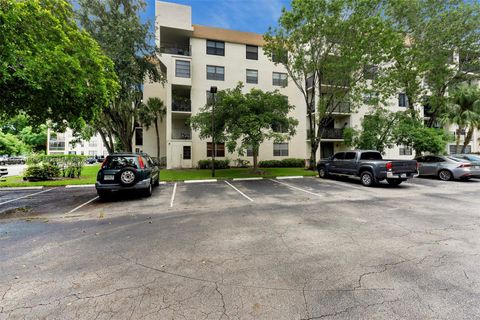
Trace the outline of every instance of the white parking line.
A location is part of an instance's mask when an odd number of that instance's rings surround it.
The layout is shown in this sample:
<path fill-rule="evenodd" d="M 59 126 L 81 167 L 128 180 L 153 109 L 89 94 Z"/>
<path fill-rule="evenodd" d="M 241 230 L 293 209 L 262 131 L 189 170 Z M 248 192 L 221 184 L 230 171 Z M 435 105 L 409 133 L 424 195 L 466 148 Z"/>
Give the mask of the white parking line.
<path fill-rule="evenodd" d="M 175 183 L 174 186 L 172 194 L 170 203 L 170 207 L 173 207 L 175 197 L 177 185 L 177 183 Z"/>
<path fill-rule="evenodd" d="M 39 190 L 43 189 L 43 186 L 35 186 L 33 187 L 4 187 L 0 188 L 0 191 L 14 191 L 31 190 Z"/>
<path fill-rule="evenodd" d="M 43 193 L 48 192 L 57 188 L 51 188 L 53 189 L 49 189 L 41 191 L 36 193 L 30 194 L 17 198 L 13 199 L 0 203 L 0 205 L 6 204 L 12 202 L 19 200 L 36 195 Z"/>
<path fill-rule="evenodd" d="M 74 212 L 81 208 L 98 199 L 99 197 L 97 196 L 84 203 L 80 205 L 66 213 L 67 214 L 73 213 Z"/>
<path fill-rule="evenodd" d="M 270 180 L 275 182 L 286 186 L 290 188 L 304 192 L 318 197 L 323 197 L 323 195 L 312 192 L 301 188 L 296 187 L 291 185 L 277 180 L 271 179 Z"/>
<path fill-rule="evenodd" d="M 227 181 L 224 182 L 230 186 L 244 197 L 250 201 L 252 202 L 254 201 L 253 199 L 249 197 L 241 191 Z"/>
<path fill-rule="evenodd" d="M 95 184 L 85 184 L 81 185 L 66 185 L 65 188 L 80 188 L 95 187 Z"/>

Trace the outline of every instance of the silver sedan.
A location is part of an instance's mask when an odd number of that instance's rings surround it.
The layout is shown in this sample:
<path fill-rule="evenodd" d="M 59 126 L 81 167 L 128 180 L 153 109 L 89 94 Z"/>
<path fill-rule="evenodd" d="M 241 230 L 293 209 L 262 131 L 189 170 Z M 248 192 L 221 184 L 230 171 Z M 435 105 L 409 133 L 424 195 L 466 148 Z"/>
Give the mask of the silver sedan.
<path fill-rule="evenodd" d="M 444 156 L 430 155 L 416 158 L 418 165 L 419 176 L 436 176 L 440 179 L 446 181 L 455 179 L 466 180 L 476 177 L 480 177 L 480 165 L 467 160 L 449 156 Z"/>

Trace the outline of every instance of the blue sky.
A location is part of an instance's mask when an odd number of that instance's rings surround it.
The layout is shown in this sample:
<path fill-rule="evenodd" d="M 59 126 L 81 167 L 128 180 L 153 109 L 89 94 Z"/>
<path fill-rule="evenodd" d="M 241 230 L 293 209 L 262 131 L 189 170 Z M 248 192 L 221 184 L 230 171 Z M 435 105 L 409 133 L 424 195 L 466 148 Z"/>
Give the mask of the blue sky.
<path fill-rule="evenodd" d="M 263 34 L 267 31 L 269 26 L 275 26 L 280 15 L 283 6 L 288 7 L 290 0 L 171 0 L 167 2 L 172 2 L 192 6 L 192 23 L 229 29 L 259 33 Z M 153 24 L 155 13 L 155 0 L 144 0 L 148 3 L 145 15 Z"/>

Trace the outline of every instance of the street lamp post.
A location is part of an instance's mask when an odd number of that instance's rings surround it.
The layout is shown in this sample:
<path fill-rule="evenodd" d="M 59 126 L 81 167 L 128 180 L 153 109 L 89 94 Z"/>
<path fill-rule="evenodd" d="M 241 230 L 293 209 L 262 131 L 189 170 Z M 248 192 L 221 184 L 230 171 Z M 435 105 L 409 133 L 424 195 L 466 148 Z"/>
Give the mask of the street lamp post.
<path fill-rule="evenodd" d="M 213 86 L 210 88 L 210 92 L 212 97 L 212 177 L 215 177 L 215 154 L 216 152 L 215 135 L 215 95 L 217 92 L 217 87 Z"/>

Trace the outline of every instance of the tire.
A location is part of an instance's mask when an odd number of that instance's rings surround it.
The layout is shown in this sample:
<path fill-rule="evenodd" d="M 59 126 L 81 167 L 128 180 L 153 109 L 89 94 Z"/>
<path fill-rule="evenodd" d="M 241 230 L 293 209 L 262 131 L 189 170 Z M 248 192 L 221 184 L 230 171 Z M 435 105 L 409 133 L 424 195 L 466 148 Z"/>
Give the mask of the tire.
<path fill-rule="evenodd" d="M 154 183 L 154 186 L 157 187 L 160 185 L 160 177 L 158 174 L 158 176 Z"/>
<path fill-rule="evenodd" d="M 453 180 L 453 175 L 449 170 L 443 169 L 438 172 L 438 178 L 443 181 L 448 181 Z"/>
<path fill-rule="evenodd" d="M 323 166 L 319 168 L 318 169 L 319 178 L 325 179 L 328 178 L 329 175 L 327 170 L 326 167 Z"/>
<path fill-rule="evenodd" d="M 100 199 L 103 200 L 108 199 L 108 198 L 110 194 L 108 191 L 101 190 L 97 190 L 97 194 Z"/>
<path fill-rule="evenodd" d="M 399 186 L 403 181 L 404 180 L 396 179 L 386 179 L 388 184 L 394 186 Z"/>
<path fill-rule="evenodd" d="M 143 189 L 143 195 L 146 197 L 150 197 L 152 195 L 153 187 L 151 181 L 149 185 L 144 191 Z"/>
<path fill-rule="evenodd" d="M 363 186 L 370 187 L 375 185 L 376 183 L 375 179 L 372 173 L 368 171 L 363 171 L 360 175 L 360 179 Z"/>
<path fill-rule="evenodd" d="M 125 168 L 118 173 L 118 177 L 121 185 L 125 187 L 129 187 L 132 186 L 137 183 L 137 173 L 135 169 L 133 168 Z"/>

